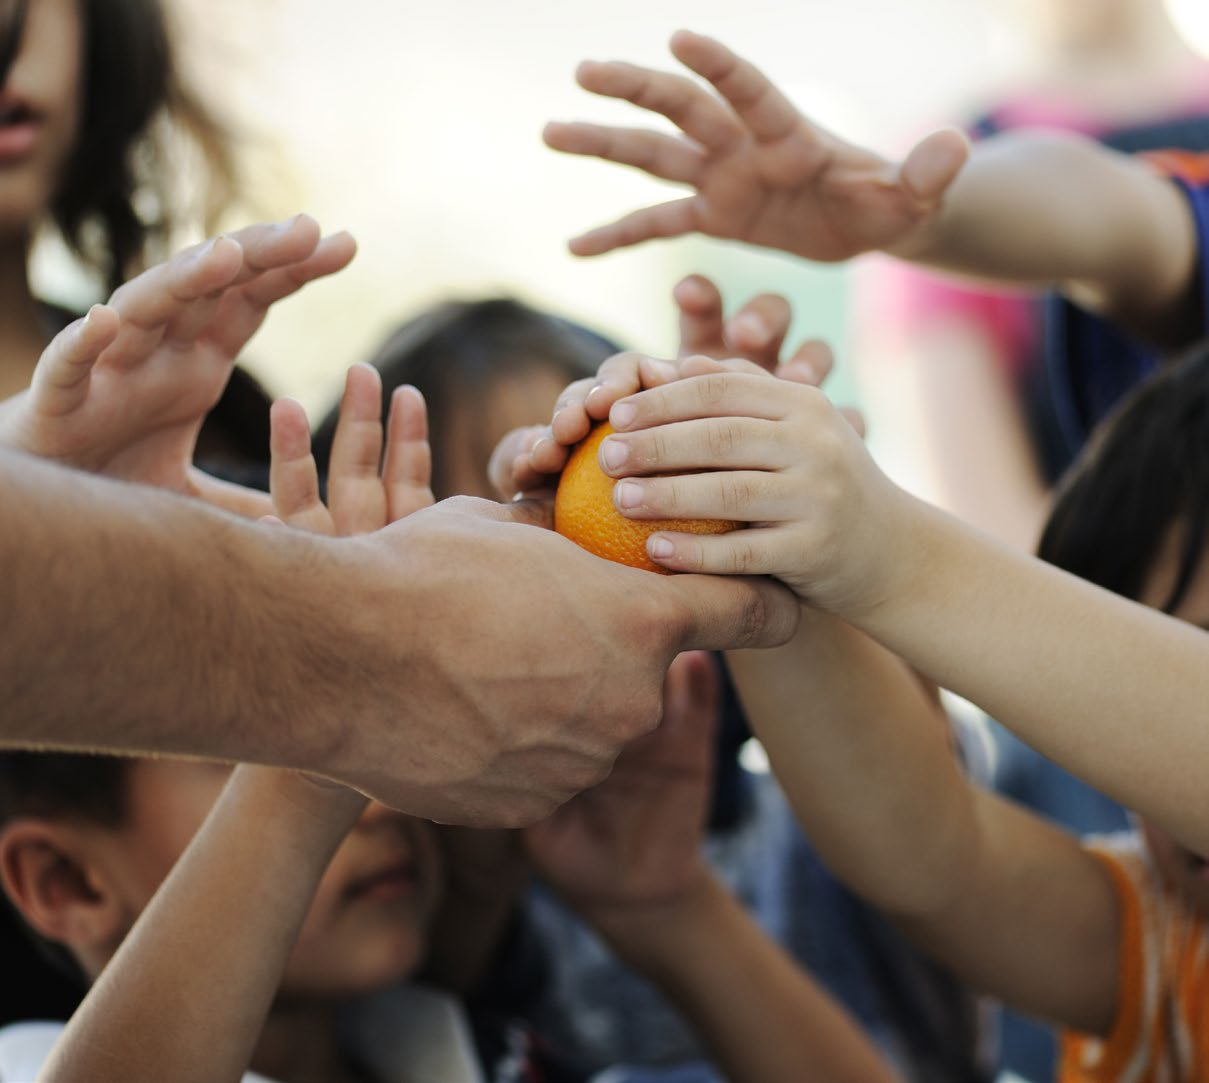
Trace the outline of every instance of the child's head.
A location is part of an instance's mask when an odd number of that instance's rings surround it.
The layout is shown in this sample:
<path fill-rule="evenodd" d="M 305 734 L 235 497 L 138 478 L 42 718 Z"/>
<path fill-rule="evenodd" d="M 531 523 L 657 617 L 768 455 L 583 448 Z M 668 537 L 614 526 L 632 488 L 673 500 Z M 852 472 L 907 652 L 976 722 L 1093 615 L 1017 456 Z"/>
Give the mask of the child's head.
<path fill-rule="evenodd" d="M 0 753 L 0 880 L 11 903 L 29 927 L 57 954 L 64 951 L 87 980 L 93 979 L 114 952 L 203 821 L 229 776 L 230 767 L 202 762 L 29 752 Z M 440 870 L 430 825 L 371 803 L 336 853 L 322 879 L 282 979 L 281 996 L 315 1000 L 352 996 L 379 989 L 412 973 L 423 957 L 429 925 L 440 893 Z"/>
<path fill-rule="evenodd" d="M 593 375 L 601 362 L 620 348 L 592 330 L 504 297 L 470 302 L 450 302 L 435 306 L 405 323 L 389 337 L 370 362 L 381 372 L 386 396 L 396 387 L 408 383 L 422 392 L 428 407 L 433 459 L 433 490 L 438 499 L 457 494 L 493 496 L 486 465 L 497 442 L 511 429 L 547 421 L 559 392 L 570 382 Z M 313 447 L 322 469 L 329 452 L 336 416 L 334 411 L 317 429 Z"/>
<path fill-rule="evenodd" d="M 1037 553 L 1047 561 L 1103 587 L 1204 628 L 1209 628 L 1209 485 L 1209 341 L 1144 383 L 1105 421 L 1061 485 Z M 1164 871 L 1198 907 L 1209 913 L 1209 862 L 1180 848 L 1161 832 L 1147 825 L 1145 829 L 1153 853 Z"/>
<path fill-rule="evenodd" d="M 179 82 L 161 0 L 0 0 L 0 187 L 0 238 L 27 238 L 43 216 L 50 215 L 72 248 L 97 266 L 113 289 L 143 262 L 149 246 L 165 239 L 181 209 L 160 124 L 165 118 L 191 139 L 204 158 L 210 184 L 208 214 L 228 199 L 233 186 L 233 165 L 219 126 Z"/>

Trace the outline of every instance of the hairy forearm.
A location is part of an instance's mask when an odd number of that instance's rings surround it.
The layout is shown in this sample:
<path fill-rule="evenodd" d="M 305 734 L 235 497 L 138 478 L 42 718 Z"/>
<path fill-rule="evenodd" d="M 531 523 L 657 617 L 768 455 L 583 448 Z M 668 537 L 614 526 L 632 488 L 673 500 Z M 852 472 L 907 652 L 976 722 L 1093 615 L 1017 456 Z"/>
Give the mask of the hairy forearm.
<path fill-rule="evenodd" d="M 1195 275 L 1197 238 L 1191 211 L 1179 188 L 1143 164 L 1075 135 L 1026 132 L 1000 135 L 979 144 L 948 194 L 938 219 L 895 254 L 948 271 L 1032 287 L 1061 289 L 1075 302 L 1099 312 L 1162 345 L 1178 344 L 1185 334 L 1171 323 L 1180 317 Z"/>
<path fill-rule="evenodd" d="M 877 603 L 849 618 L 928 677 L 977 704 L 1031 745 L 1116 800 L 1150 818 L 1197 852 L 1209 852 L 1209 813 L 1200 766 L 1209 760 L 1209 728 L 1204 724 L 1209 695 L 1209 638 L 1199 629 L 1101 589 L 996 542 L 930 506 L 910 499 L 893 572 Z"/>
<path fill-rule="evenodd" d="M 5 744 L 185 754 L 312 766 L 322 762 L 340 714 L 290 710 L 319 688 L 324 665 L 325 614 L 316 602 L 325 541 L 236 520 L 172 495 L 83 475 L 20 456 L 0 452 L 0 561 L 6 572 L 0 589 L 6 632 L 0 674 L 7 698 L 0 738 Z"/>
<path fill-rule="evenodd" d="M 699 887 L 677 906 L 641 908 L 603 918 L 587 915 L 623 959 L 653 981 L 686 1016 L 709 1047 L 727 1078 L 739 1083 L 795 1083 L 806 1075 L 820 1083 L 872 1083 L 898 1078 L 849 1016 L 756 925 L 725 887 L 712 876 L 704 876 Z"/>
<path fill-rule="evenodd" d="M 42 1073 L 45 1080 L 127 1080 L 132 1078 L 210 1081 L 239 1080 L 248 1068 L 287 960 L 325 867 L 365 801 L 348 791 L 318 786 L 290 772 L 248 767 L 238 768 L 210 816 L 70 1022 Z"/>

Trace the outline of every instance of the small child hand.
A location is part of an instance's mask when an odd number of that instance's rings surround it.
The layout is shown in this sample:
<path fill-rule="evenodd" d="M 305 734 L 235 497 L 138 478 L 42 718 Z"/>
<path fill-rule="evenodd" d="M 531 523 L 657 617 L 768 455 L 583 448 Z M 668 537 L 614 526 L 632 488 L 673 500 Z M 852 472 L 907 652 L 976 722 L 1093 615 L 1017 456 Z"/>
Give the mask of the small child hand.
<path fill-rule="evenodd" d="M 122 285 L 107 302 L 60 333 L 47 348 L 37 366 L 30 389 L 11 402 L 0 419 L 0 442 L 80 469 L 196 495 L 242 513 L 263 515 L 269 506 L 263 495 L 216 482 L 191 466 L 195 442 L 206 414 L 220 398 L 240 351 L 262 322 L 270 306 L 315 279 L 341 270 L 352 257 L 356 246 L 347 233 L 321 238 L 317 223 L 304 215 L 279 224 L 251 226 L 191 248 Z"/>
<path fill-rule="evenodd" d="M 664 685 L 664 717 L 657 731 L 625 748 L 608 779 L 569 802 L 548 819 L 524 830 L 525 842 L 537 872 L 571 905 L 597 924 L 645 907 L 658 907 L 677 901 L 704 877 L 699 847 L 708 811 L 714 735 L 719 708 L 720 686 L 715 660 L 706 652 L 689 652 L 675 657 Z"/>
<path fill-rule="evenodd" d="M 370 365 L 354 365 L 348 372 L 333 444 L 328 480 L 328 505 L 321 500 L 317 468 L 310 447 L 310 432 L 305 411 L 296 401 L 284 398 L 274 403 L 271 414 L 271 456 L 270 487 L 276 515 L 287 524 L 318 533 L 347 536 L 372 532 L 434 502 L 430 487 L 431 455 L 427 439 L 427 421 L 423 399 L 414 387 L 398 387 L 392 397 L 384 450 L 381 417 L 381 376 Z"/>
<path fill-rule="evenodd" d="M 742 371 L 693 376 L 628 398 L 615 405 L 610 418 L 617 432 L 602 444 L 602 462 L 609 473 L 623 481 L 614 488 L 617 509 L 633 518 L 722 518 L 751 523 L 750 529 L 712 536 L 657 533 L 647 541 L 651 559 L 678 571 L 774 575 L 806 601 L 825 609 L 860 607 L 881 597 L 904 526 L 902 494 L 876 466 L 851 423 L 816 388 Z"/>
<path fill-rule="evenodd" d="M 694 232 L 784 250 L 813 260 L 840 261 L 864 252 L 903 245 L 934 216 L 944 193 L 966 160 L 969 148 L 962 134 L 952 129 L 930 135 L 897 164 L 841 140 L 805 118 L 761 72 L 714 39 L 680 30 L 671 39 L 671 51 L 684 65 L 711 84 L 718 95 L 681 75 L 660 72 L 621 62 L 583 62 L 576 73 L 579 84 L 591 93 L 624 100 L 663 116 L 681 130 L 674 134 L 583 123 L 549 123 L 543 137 L 553 149 L 628 165 L 694 190 L 690 196 L 639 210 L 573 239 L 570 249 L 578 255 L 595 255 L 655 238 L 670 238 Z"/>

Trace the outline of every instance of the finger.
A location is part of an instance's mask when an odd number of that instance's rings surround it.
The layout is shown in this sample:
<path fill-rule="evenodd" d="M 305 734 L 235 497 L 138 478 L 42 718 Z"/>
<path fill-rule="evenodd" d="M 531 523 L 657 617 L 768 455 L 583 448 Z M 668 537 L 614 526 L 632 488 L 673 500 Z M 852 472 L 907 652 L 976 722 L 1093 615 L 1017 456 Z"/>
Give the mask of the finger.
<path fill-rule="evenodd" d="M 757 363 L 739 358 L 734 358 L 721 360 L 710 357 L 695 355 L 681 362 L 677 370 L 680 378 L 717 373 L 743 373 L 765 377 L 771 376 L 767 369 Z"/>
<path fill-rule="evenodd" d="M 681 358 L 696 354 L 720 356 L 724 351 L 723 299 L 715 284 L 705 276 L 694 274 L 683 279 L 673 288 L 673 296 L 679 311 L 680 344 L 677 356 Z"/>
<path fill-rule="evenodd" d="M 842 407 L 839 412 L 862 439 L 866 438 L 867 432 L 867 424 L 863 413 L 858 409 L 851 407 Z"/>
<path fill-rule="evenodd" d="M 792 317 L 792 309 L 787 299 L 777 294 L 761 294 L 751 299 L 726 322 L 724 335 L 725 357 L 738 356 L 754 362 L 771 371 L 776 367 Z"/>
<path fill-rule="evenodd" d="M 289 525 L 317 533 L 335 534 L 334 524 L 320 498 L 317 468 L 311 454 L 309 426 L 305 411 L 298 401 L 282 398 L 273 403 L 270 412 L 270 488 L 275 514 Z"/>
<path fill-rule="evenodd" d="M 791 516 L 795 509 L 793 490 L 782 474 L 758 470 L 725 469 L 716 471 L 669 477 L 627 477 L 614 485 L 613 498 L 616 509 L 628 518 L 640 520 L 663 519 L 718 519 L 739 522 L 770 522 L 783 520 Z"/>
<path fill-rule="evenodd" d="M 120 287 L 111 297 L 109 304 L 120 316 L 122 325 L 119 335 L 102 357 L 103 364 L 119 369 L 129 368 L 146 360 L 164 337 L 170 325 L 182 325 L 191 309 L 209 318 L 215 310 L 215 295 L 234 280 L 242 266 L 243 252 L 237 242 L 227 237 L 220 237 L 186 250 L 167 262 L 153 268 Z"/>
<path fill-rule="evenodd" d="M 431 451 L 428 436 L 427 412 L 423 396 L 415 387 L 401 385 L 392 393 L 381 482 L 386 492 L 388 520 L 392 522 L 434 502 L 431 486 Z"/>
<path fill-rule="evenodd" d="M 116 311 L 106 305 L 94 305 L 84 318 L 75 321 L 53 338 L 40 357 L 32 378 L 31 395 L 36 410 L 43 415 L 61 417 L 75 411 L 87 396 L 93 367 L 103 352 L 117 337 L 120 327 L 120 319 Z"/>
<path fill-rule="evenodd" d="M 611 477 L 630 477 L 661 473 L 682 473 L 695 470 L 725 469 L 774 470 L 793 465 L 801 454 L 777 442 L 777 423 L 761 419 L 728 416 L 668 424 L 607 437 L 600 446 L 599 459 L 602 470 Z"/>
<path fill-rule="evenodd" d="M 582 122 L 550 122 L 543 128 L 543 140 L 547 146 L 564 153 L 594 157 L 632 167 L 664 180 L 695 185 L 705 161 L 700 149 L 680 138 L 643 129 L 612 127 Z"/>
<path fill-rule="evenodd" d="M 225 355 L 234 356 L 240 352 L 261 324 L 269 306 L 293 294 L 312 281 L 338 272 L 349 264 L 356 252 L 356 244 L 350 233 L 342 232 L 324 238 L 309 256 L 297 263 L 265 270 L 244 282 L 238 289 L 226 292 L 221 300 L 221 306 L 208 331 Z"/>
<path fill-rule="evenodd" d="M 586 403 L 588 397 L 599 383 L 599 376 L 583 378 L 572 383 L 562 390 L 556 401 L 548 430 L 550 437 L 562 444 L 573 445 L 585 437 L 594 422 L 588 411 Z"/>
<path fill-rule="evenodd" d="M 775 142 L 804 127 L 810 129 L 795 106 L 776 88 L 760 70 L 714 39 L 682 29 L 672 36 L 670 45 L 673 55 L 685 65 L 712 84 L 757 141 L 763 143 Z"/>
<path fill-rule="evenodd" d="M 770 579 L 728 579 L 720 577 L 682 575 L 661 577 L 653 575 L 650 589 L 661 593 L 669 612 L 675 612 L 679 618 L 676 637 L 679 650 L 701 649 L 714 650 L 775 646 L 787 642 L 796 628 L 800 613 L 798 601 L 785 587 Z M 708 540 L 728 539 L 751 532 L 737 531 Z"/>
<path fill-rule="evenodd" d="M 917 209 L 925 209 L 936 205 L 969 158 L 970 146 L 966 137 L 958 129 L 948 128 L 933 133 L 925 138 L 910 151 L 898 170 L 898 184 L 915 202 Z"/>
<path fill-rule="evenodd" d="M 748 576 L 764 576 L 785 565 L 785 557 L 779 553 L 775 528 L 760 527 L 718 535 L 704 535 L 664 532 L 651 535 L 647 542 L 647 553 L 653 561 L 673 571 L 691 573 L 703 573 L 713 576 L 737 575 Z M 675 582 L 683 576 L 669 577 Z"/>
<path fill-rule="evenodd" d="M 318 223 L 307 214 L 299 214 L 289 219 L 273 223 L 257 223 L 232 232 L 227 236 L 239 243 L 244 252 L 244 260 L 234 284 L 241 285 L 250 281 L 267 270 L 302 261 L 314 252 L 320 241 L 321 233 Z"/>
<path fill-rule="evenodd" d="M 703 651 L 689 651 L 680 654 L 672 661 L 665 680 L 663 717 L 659 731 L 689 747 L 700 747 L 703 759 L 710 757 L 709 741 L 717 722 L 720 688 L 717 664 L 710 653 Z"/>
<path fill-rule="evenodd" d="M 635 245 L 651 239 L 668 238 L 682 236 L 699 230 L 699 209 L 697 197 L 691 196 L 634 211 L 614 222 L 575 237 L 569 243 L 570 252 L 579 256 L 590 256 L 603 254 L 616 249 Z"/>
<path fill-rule="evenodd" d="M 811 389 L 746 373 L 725 372 L 691 377 L 638 393 L 616 403 L 610 412 L 610 421 L 617 432 L 626 432 L 672 422 L 707 417 L 742 416 L 775 420 L 785 417 L 789 410 L 820 393 Z"/>
<path fill-rule="evenodd" d="M 543 426 L 536 425 L 512 430 L 504 436 L 493 451 L 488 464 L 489 480 L 499 499 L 507 501 L 537 484 L 547 480 L 544 476 L 540 476 L 528 466 L 530 451 L 537 440 L 548 430 Z"/>
<path fill-rule="evenodd" d="M 380 528 L 386 522 L 387 500 L 381 477 L 383 443 L 381 393 L 381 375 L 368 364 L 355 364 L 348 370 L 334 434 L 328 472 L 328 501 L 332 517 L 339 532 L 346 535 L 365 533 Z"/>
<path fill-rule="evenodd" d="M 802 343 L 788 360 L 775 370 L 775 375 L 780 378 L 817 387 L 822 385 L 830 374 L 834 366 L 834 354 L 827 342 L 817 339 L 813 339 Z"/>
<path fill-rule="evenodd" d="M 662 385 L 676 378 L 677 373 L 674 365 L 636 352 L 628 351 L 613 356 L 602 363 L 592 384 L 583 400 L 589 423 L 573 438 L 577 441 L 587 435 L 592 422 L 607 418 L 614 403 L 645 388 Z M 555 430 L 554 435 L 566 443 L 571 431 L 568 425 L 561 431 Z"/>
<path fill-rule="evenodd" d="M 708 150 L 715 151 L 727 149 L 742 131 L 728 107 L 698 83 L 682 75 L 658 71 L 619 61 L 600 62 L 584 61 L 576 69 L 576 79 L 580 86 L 593 93 L 626 101 L 667 118 L 690 138 Z"/>

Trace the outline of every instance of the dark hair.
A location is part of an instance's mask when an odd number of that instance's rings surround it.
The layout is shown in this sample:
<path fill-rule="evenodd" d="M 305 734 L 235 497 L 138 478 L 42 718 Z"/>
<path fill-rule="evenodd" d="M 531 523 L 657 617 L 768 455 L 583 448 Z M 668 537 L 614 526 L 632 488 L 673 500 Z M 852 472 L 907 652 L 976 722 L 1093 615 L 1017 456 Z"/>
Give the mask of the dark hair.
<path fill-rule="evenodd" d="M 440 304 L 407 321 L 388 337 L 370 362 L 382 373 L 386 400 L 393 389 L 406 383 L 416 387 L 426 399 L 434 448 L 439 446 L 440 432 L 448 425 L 454 405 L 473 410 L 477 420 L 485 417 L 496 381 L 502 377 L 525 374 L 541 368 L 554 371 L 568 383 L 592 375 L 603 360 L 621 349 L 614 342 L 589 328 L 504 296 L 474 301 L 451 301 Z M 317 462 L 324 468 L 330 453 L 338 411 L 335 407 L 317 428 L 313 442 Z M 450 481 L 438 453 L 433 460 L 433 488 L 438 497 L 450 495 Z M 482 457 L 484 462 L 492 449 L 484 448 Z"/>
<path fill-rule="evenodd" d="M 130 759 L 108 755 L 9 750 L 0 752 L 0 826 L 25 815 L 50 820 L 81 820 L 108 828 L 120 827 L 127 818 L 127 784 Z M 89 982 L 69 950 L 32 930 L 6 895 L 0 910 L 0 945 L 26 990 L 21 1006 L 4 1002 L 0 1017 L 6 1021 L 30 1017 L 30 1012 L 66 1019 Z"/>
<path fill-rule="evenodd" d="M 156 122 L 166 117 L 188 136 L 205 160 L 208 184 L 205 212 L 207 226 L 235 189 L 235 171 L 225 132 L 197 98 L 185 89 L 176 68 L 171 41 L 160 0 L 78 0 L 84 43 L 80 126 L 76 144 L 50 208 L 53 219 L 71 248 L 101 272 L 112 290 L 160 252 L 175 224 L 175 178 Z M 28 0 L 9 0 L 5 18 L 0 19 L 0 87 L 18 51 Z"/>
<path fill-rule="evenodd" d="M 1143 383 L 1106 418 L 1061 483 L 1038 548 L 1040 558 L 1126 597 L 1137 600 L 1170 529 L 1178 524 L 1182 530 L 1180 564 L 1175 583 L 1162 608 L 1169 612 L 1179 605 L 1204 556 L 1209 534 L 1209 344 L 1208 340 Z"/>

